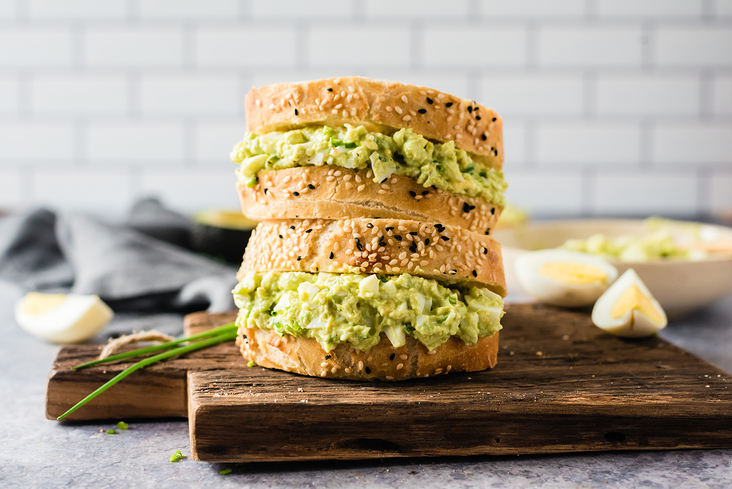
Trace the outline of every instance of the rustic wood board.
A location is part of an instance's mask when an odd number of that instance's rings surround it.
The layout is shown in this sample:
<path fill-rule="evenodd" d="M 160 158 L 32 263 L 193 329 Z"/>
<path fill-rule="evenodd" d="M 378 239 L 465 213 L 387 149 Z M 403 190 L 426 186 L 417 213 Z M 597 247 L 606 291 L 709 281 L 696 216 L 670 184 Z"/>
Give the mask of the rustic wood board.
<path fill-rule="evenodd" d="M 116 420 L 142 418 L 188 417 L 187 382 L 188 372 L 208 370 L 246 368 L 246 362 L 232 341 L 153 365 L 134 373 L 68 417 L 69 420 Z M 55 419 L 101 385 L 132 364 L 134 361 L 111 364 L 73 371 L 71 367 L 97 358 L 102 348 L 98 345 L 69 345 L 61 348 L 49 374 L 46 392 L 46 418 Z M 236 313 L 212 314 L 196 313 L 186 317 L 185 334 L 194 334 L 210 327 L 233 321 Z M 120 351 L 132 350 L 134 346 Z"/>
<path fill-rule="evenodd" d="M 531 305 L 510 305 L 504 320 L 498 366 L 490 371 L 395 383 L 363 383 L 312 378 L 258 368 L 246 368 L 232 343 L 165 363 L 135 374 L 100 397 L 95 413 L 80 410 L 78 419 L 182 416 L 187 397 L 192 451 L 194 459 L 212 462 L 239 462 L 493 454 L 498 455 L 613 450 L 631 450 L 732 447 L 732 393 L 730 375 L 657 337 L 633 342 L 613 337 L 592 326 L 587 314 Z M 77 379 L 81 372 L 69 373 L 63 369 L 94 354 L 89 350 L 73 359 L 68 347 L 60 353 L 49 383 L 49 417 L 64 410 L 125 365 L 93 373 L 95 379 Z M 231 316 L 197 314 L 188 318 L 191 329 L 210 327 L 229 321 Z M 74 396 L 63 394 L 67 384 L 76 385 Z M 126 392 L 119 389 L 130 379 Z"/>

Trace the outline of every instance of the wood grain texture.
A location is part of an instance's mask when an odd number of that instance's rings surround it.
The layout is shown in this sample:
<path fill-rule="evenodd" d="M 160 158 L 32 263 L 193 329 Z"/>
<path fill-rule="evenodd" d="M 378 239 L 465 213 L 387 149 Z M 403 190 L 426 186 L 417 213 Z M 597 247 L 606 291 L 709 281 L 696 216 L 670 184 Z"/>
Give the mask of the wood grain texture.
<path fill-rule="evenodd" d="M 155 364 L 134 373 L 68 417 L 67 420 L 106 420 L 144 418 L 187 417 L 187 373 L 191 371 L 242 368 L 246 363 L 233 342 L 231 342 Z M 71 367 L 98 358 L 102 345 L 69 345 L 61 348 L 49 374 L 46 392 L 46 418 L 55 419 L 101 385 L 132 364 L 134 360 L 93 367 L 74 372 Z M 236 316 L 234 312 L 215 315 L 200 313 L 188 315 L 185 321 L 185 335 L 198 333 L 215 325 L 221 325 L 233 321 Z M 120 351 L 127 351 L 137 348 L 133 345 Z"/>
<path fill-rule="evenodd" d="M 586 451 L 732 447 L 732 393 L 730 375 L 659 338 L 629 341 L 613 337 L 592 326 L 587 313 L 566 311 L 535 305 L 509 305 L 504 320 L 498 366 L 494 370 L 395 383 L 366 383 L 311 378 L 257 367 L 248 368 L 232 342 L 161 363 L 128 377 L 81 410 L 72 419 L 121 419 L 189 416 L 192 456 L 199 461 L 236 462 L 434 456 L 447 455 L 552 453 Z M 74 373 L 68 367 L 95 357 L 100 349 L 94 346 L 62 347 L 49 378 L 46 415 L 53 419 L 128 364 L 92 368 Z M 186 329 L 189 334 L 231 321 L 234 313 L 215 316 L 200 313 L 186 317 Z"/>
<path fill-rule="evenodd" d="M 497 455 L 589 451 L 732 447 L 732 398 L 729 375 L 698 358 L 658 338 L 630 341 L 613 337 L 592 326 L 587 313 L 563 311 L 536 305 L 511 305 L 505 318 L 498 366 L 494 370 L 397 383 L 365 383 L 317 379 L 258 368 L 190 373 L 189 378 L 189 418 L 193 458 L 211 462 L 240 462 L 493 454 Z"/>

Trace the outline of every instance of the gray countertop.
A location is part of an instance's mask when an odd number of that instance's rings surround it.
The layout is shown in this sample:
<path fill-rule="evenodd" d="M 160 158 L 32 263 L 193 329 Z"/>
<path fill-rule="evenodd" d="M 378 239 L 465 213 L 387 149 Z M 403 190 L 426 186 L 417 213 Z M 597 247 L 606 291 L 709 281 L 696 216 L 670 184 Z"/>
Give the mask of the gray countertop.
<path fill-rule="evenodd" d="M 14 290 L 0 284 L 0 317 L 3 339 L 0 348 L 0 387 L 3 394 L 0 421 L 0 487 L 178 487 L 215 485 L 219 487 L 417 487 L 422 489 L 448 487 L 678 487 L 711 487 L 726 488 L 732 486 L 732 450 L 597 453 L 550 456 L 483 457 L 335 462 L 240 465 L 199 463 L 187 458 L 178 463 L 169 463 L 169 456 L 179 449 L 185 456 L 190 452 L 186 420 L 172 420 L 164 422 L 132 422 L 129 430 L 111 436 L 102 431 L 114 427 L 114 423 L 66 425 L 44 419 L 44 392 L 47 375 L 58 347 L 42 342 L 21 331 L 12 318 L 12 305 L 19 296 Z M 693 317 L 670 325 L 661 336 L 732 373 L 732 296 Z M 219 475 L 226 467 L 234 469 L 229 475 Z"/>

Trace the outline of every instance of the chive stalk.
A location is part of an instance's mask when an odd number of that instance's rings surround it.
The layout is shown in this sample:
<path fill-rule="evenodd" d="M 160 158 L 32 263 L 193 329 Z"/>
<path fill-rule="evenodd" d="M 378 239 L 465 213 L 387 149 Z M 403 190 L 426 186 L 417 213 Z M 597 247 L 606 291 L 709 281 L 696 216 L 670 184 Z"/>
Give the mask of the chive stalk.
<path fill-rule="evenodd" d="M 141 355 L 167 349 L 185 342 L 193 341 L 214 336 L 232 331 L 236 331 L 237 326 L 233 322 L 222 326 L 211 329 L 195 335 L 157 345 L 135 350 L 128 352 L 115 355 L 85 363 L 71 368 L 77 370 L 104 363 L 130 358 Z"/>
<path fill-rule="evenodd" d="M 129 375 L 136 371 L 152 364 L 168 358 L 184 354 L 225 342 L 234 340 L 237 335 L 236 329 L 186 346 L 176 348 L 139 361 L 126 369 L 117 375 L 83 399 L 63 414 L 56 419 L 58 420 L 63 419 Z M 191 337 L 184 340 L 189 341 Z"/>

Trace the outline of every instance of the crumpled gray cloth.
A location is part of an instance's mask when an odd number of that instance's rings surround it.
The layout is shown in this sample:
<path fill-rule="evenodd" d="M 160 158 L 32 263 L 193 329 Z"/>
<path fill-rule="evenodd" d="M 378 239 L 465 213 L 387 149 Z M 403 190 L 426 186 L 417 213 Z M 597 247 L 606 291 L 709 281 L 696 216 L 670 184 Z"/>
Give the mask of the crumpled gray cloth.
<path fill-rule="evenodd" d="M 41 208 L 25 215 L 0 217 L 0 279 L 26 290 L 97 294 L 118 313 L 178 313 L 206 309 L 213 313 L 234 309 L 231 291 L 236 283 L 235 268 L 194 253 L 182 247 L 138 231 L 131 225 L 109 223 L 95 217 L 74 213 L 55 213 Z M 129 223 L 156 222 L 159 229 L 174 230 L 172 242 L 185 236 L 187 220 L 163 208 L 156 200 L 146 200 L 134 206 Z"/>

